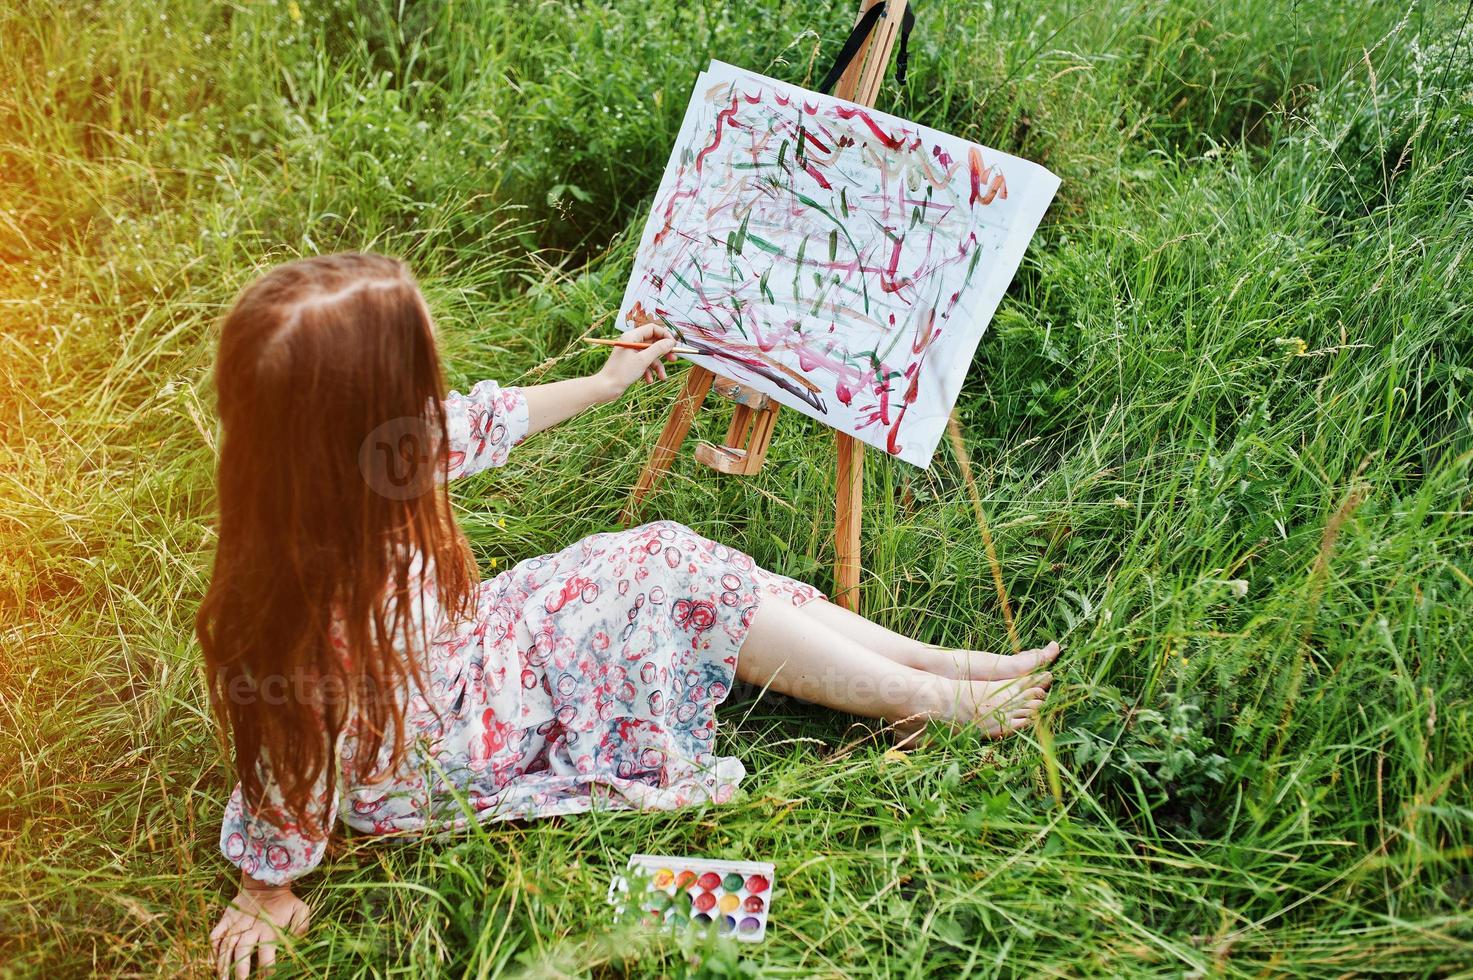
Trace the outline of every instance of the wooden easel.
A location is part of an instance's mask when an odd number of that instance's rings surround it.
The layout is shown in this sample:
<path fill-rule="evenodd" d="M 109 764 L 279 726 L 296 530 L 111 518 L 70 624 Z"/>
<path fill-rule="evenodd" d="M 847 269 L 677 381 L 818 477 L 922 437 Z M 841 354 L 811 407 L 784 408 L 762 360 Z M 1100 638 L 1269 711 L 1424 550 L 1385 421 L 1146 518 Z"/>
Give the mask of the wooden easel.
<path fill-rule="evenodd" d="M 683 389 L 620 518 L 626 527 L 634 521 L 644 499 L 671 465 L 695 417 L 713 386 L 720 396 L 735 403 L 733 416 L 722 446 L 702 442 L 695 451 L 697 460 L 725 474 L 754 475 L 765 461 L 780 406 L 764 394 L 699 366 L 691 365 Z M 864 446 L 852 437 L 836 431 L 837 466 L 836 471 L 835 578 L 833 601 L 853 611 L 859 610 L 860 542 Z M 888 6 L 836 83 L 834 96 L 873 108 L 906 10 L 907 0 L 888 0 Z M 887 0 L 861 0 L 857 24 L 871 8 Z"/>

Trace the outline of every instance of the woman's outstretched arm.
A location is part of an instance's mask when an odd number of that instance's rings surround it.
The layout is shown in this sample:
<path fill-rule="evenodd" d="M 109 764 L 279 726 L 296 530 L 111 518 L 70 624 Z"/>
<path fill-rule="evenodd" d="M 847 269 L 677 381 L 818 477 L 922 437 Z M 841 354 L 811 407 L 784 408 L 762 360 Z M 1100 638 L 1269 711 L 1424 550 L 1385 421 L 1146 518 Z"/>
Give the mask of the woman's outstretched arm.
<path fill-rule="evenodd" d="M 641 376 L 651 381 L 665 378 L 664 360 L 673 358 L 670 352 L 676 342 L 667 329 L 656 325 L 647 325 L 625 332 L 620 339 L 628 342 L 651 343 L 650 347 L 644 350 L 613 348 L 603 367 L 594 375 L 522 388 L 528 407 L 528 433 L 549 428 L 593 406 L 617 400 Z"/>

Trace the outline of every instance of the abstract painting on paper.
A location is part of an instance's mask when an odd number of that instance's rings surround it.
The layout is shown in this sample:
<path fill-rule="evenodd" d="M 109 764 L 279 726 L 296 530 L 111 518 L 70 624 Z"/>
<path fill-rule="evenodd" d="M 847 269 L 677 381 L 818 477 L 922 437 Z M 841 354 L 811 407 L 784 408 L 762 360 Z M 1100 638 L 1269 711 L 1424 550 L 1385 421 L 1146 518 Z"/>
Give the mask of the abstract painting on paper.
<path fill-rule="evenodd" d="M 1036 164 L 855 104 L 715 62 L 699 78 L 642 236 L 619 316 L 620 329 L 651 320 L 665 324 L 699 352 L 688 359 L 917 466 L 929 465 L 977 345 L 1060 182 Z"/>

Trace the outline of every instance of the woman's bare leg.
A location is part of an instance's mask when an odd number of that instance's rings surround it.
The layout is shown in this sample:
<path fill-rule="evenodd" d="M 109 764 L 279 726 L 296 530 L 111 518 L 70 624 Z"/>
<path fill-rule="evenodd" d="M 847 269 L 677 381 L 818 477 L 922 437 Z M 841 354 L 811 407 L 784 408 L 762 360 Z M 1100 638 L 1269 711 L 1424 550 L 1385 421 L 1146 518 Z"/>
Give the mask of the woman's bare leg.
<path fill-rule="evenodd" d="M 980 651 L 954 650 L 929 645 L 892 631 L 826 600 L 815 599 L 800 607 L 806 615 L 889 659 L 913 668 L 956 679 L 997 680 L 1018 677 L 1046 667 L 1059 655 L 1059 644 L 1051 642 L 1045 647 L 1009 656 Z"/>
<path fill-rule="evenodd" d="M 851 713 L 919 727 L 927 720 L 976 725 L 986 734 L 997 738 L 1029 725 L 1041 706 L 1052 677 L 1046 672 L 992 682 L 953 679 L 897 663 L 812 617 L 783 597 L 768 595 L 757 611 L 737 659 L 737 677 L 743 681 Z"/>

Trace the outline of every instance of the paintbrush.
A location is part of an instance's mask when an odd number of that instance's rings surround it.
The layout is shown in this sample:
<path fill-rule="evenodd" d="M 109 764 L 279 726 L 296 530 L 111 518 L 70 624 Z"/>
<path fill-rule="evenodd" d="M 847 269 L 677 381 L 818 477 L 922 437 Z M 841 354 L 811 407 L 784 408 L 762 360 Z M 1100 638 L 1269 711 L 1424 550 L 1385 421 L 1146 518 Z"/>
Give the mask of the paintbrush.
<path fill-rule="evenodd" d="M 584 337 L 584 342 L 593 345 L 638 350 L 644 350 L 659 342 L 632 342 L 613 339 Z M 703 352 L 691 346 L 677 344 L 670 352 L 675 354 L 695 355 Z"/>

